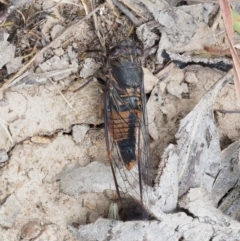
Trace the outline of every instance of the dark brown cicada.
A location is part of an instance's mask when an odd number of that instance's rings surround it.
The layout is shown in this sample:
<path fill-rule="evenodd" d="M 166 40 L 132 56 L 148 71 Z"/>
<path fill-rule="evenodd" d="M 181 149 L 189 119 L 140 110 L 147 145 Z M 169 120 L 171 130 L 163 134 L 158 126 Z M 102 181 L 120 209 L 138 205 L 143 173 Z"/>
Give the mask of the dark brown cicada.
<path fill-rule="evenodd" d="M 151 162 L 149 146 L 148 127 L 147 123 L 146 106 L 143 78 L 143 72 L 139 58 L 142 54 L 142 49 L 139 44 L 129 41 L 124 41 L 109 50 L 108 55 L 108 62 L 109 74 L 107 80 L 105 108 L 105 130 L 107 150 L 110 161 L 117 192 L 123 209 L 130 220 L 139 219 L 148 219 L 149 215 L 146 209 L 149 204 L 149 194 L 148 190 L 151 185 L 152 180 L 151 175 Z"/>

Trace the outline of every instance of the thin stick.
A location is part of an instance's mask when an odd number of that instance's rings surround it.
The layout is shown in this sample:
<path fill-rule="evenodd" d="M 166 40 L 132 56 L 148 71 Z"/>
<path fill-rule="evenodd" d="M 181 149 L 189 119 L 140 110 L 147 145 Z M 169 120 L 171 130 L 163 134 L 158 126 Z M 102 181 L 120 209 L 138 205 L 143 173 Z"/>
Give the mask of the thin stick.
<path fill-rule="evenodd" d="M 222 110 L 218 109 L 220 110 L 214 110 L 224 114 L 240 114 L 240 111 L 238 110 Z"/>
<path fill-rule="evenodd" d="M 130 20 L 134 25 L 135 26 L 137 27 L 141 25 L 143 21 L 140 20 L 136 17 L 135 17 L 133 13 L 125 7 L 123 3 L 122 3 L 117 0 L 112 0 L 113 4 L 120 9 L 120 11 L 124 13 Z"/>
<path fill-rule="evenodd" d="M 92 78 L 87 81 L 81 86 L 72 92 L 76 92 L 80 90 L 86 86 L 94 80 L 94 78 Z"/>
<path fill-rule="evenodd" d="M 155 75 L 158 79 L 162 78 L 162 77 L 172 70 L 176 65 L 173 63 L 170 64 L 166 67 L 156 74 Z"/>
<path fill-rule="evenodd" d="M 71 109 L 73 109 L 72 105 L 69 103 L 69 102 L 61 92 L 59 89 L 51 79 L 50 77 L 49 79 L 50 81 L 56 89 L 66 102 Z"/>
<path fill-rule="evenodd" d="M 0 91 L 3 91 L 8 88 L 10 83 L 13 81 L 25 71 L 27 70 L 34 61 L 46 51 L 53 46 L 60 40 L 62 39 L 64 35 L 66 35 L 65 38 L 67 37 L 70 32 L 70 31 L 83 22 L 93 15 L 96 12 L 105 5 L 105 4 L 106 3 L 102 4 L 87 15 L 73 24 L 68 27 L 57 37 L 50 43 L 38 52 L 28 63 L 11 78 L 6 81 L 0 89 Z"/>
<path fill-rule="evenodd" d="M 25 26 L 26 21 L 25 17 L 21 11 L 17 9 L 16 10 L 21 16 L 23 20 Z"/>
<path fill-rule="evenodd" d="M 6 125 L 9 125 L 7 122 L 0 118 L 0 122 L 1 122 Z"/>

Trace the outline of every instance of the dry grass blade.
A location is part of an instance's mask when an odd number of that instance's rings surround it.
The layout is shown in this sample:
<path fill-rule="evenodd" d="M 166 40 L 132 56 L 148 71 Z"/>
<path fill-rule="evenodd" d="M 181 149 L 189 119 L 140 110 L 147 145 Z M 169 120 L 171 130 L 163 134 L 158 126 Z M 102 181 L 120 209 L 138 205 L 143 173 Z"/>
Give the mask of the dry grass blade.
<path fill-rule="evenodd" d="M 10 133 L 6 127 L 5 125 L 8 125 L 8 123 L 4 121 L 4 120 L 0 118 L 0 124 L 6 133 L 8 137 L 12 144 L 14 143 Z"/>
<path fill-rule="evenodd" d="M 229 43 L 231 54 L 233 59 L 234 79 L 235 87 L 238 100 L 238 101 L 240 105 L 240 60 L 234 46 L 233 39 L 233 21 L 231 12 L 231 8 L 228 0 L 219 0 L 219 3 L 226 31 L 226 33 Z"/>
<path fill-rule="evenodd" d="M 72 105 L 69 103 L 69 102 L 61 92 L 59 89 L 54 83 L 51 79 L 50 77 L 49 79 L 50 81 L 59 93 L 66 102 L 71 109 L 73 109 Z"/>
<path fill-rule="evenodd" d="M 51 79 L 52 78 L 48 78 L 54 87 L 66 102 L 71 109 L 73 109 L 73 107 L 72 106 L 66 98 L 55 84 Z M 56 75 L 58 72 L 58 71 L 54 71 Z M 60 70 L 59 72 L 61 72 Z"/>
<path fill-rule="evenodd" d="M 26 19 L 24 15 L 20 10 L 16 9 L 16 10 L 21 16 L 23 20 L 24 24 L 26 24 Z"/>
<path fill-rule="evenodd" d="M 96 15 L 94 12 L 93 16 L 94 24 L 96 32 L 96 33 L 103 48 L 105 48 L 105 38 L 103 32 L 101 28 L 101 25 L 98 24 L 98 20 Z M 93 10 L 93 4 L 91 0 L 91 7 Z M 84 2 L 83 0 L 82 2 Z"/>

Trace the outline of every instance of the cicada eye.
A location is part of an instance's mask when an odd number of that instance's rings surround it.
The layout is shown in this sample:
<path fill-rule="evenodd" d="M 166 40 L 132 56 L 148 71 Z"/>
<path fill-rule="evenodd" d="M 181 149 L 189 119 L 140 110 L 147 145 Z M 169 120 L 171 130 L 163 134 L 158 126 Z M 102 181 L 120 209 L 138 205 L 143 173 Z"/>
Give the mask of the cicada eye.
<path fill-rule="evenodd" d="M 116 47 L 113 47 L 113 48 L 109 50 L 109 55 L 111 56 L 115 56 L 119 55 L 120 51 L 120 49 L 117 45 Z"/>

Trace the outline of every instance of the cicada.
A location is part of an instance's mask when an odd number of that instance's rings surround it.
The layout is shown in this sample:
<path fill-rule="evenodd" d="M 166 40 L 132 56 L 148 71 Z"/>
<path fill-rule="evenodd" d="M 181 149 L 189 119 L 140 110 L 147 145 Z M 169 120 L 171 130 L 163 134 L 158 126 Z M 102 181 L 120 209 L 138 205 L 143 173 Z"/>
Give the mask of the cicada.
<path fill-rule="evenodd" d="M 148 190 L 152 183 L 151 168 L 151 162 L 146 106 L 146 99 L 144 90 L 143 71 L 139 61 L 143 51 L 141 45 L 132 41 L 122 41 L 108 51 L 108 57 L 107 64 L 109 71 L 106 83 L 105 116 L 105 129 L 107 152 L 110 161 L 117 193 L 122 207 L 127 216 L 131 220 L 139 219 L 144 220 L 149 218 L 149 214 L 147 210 L 149 205 L 149 194 Z"/>

